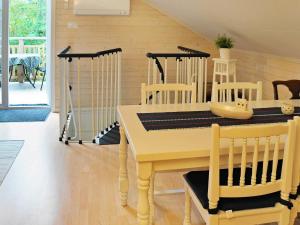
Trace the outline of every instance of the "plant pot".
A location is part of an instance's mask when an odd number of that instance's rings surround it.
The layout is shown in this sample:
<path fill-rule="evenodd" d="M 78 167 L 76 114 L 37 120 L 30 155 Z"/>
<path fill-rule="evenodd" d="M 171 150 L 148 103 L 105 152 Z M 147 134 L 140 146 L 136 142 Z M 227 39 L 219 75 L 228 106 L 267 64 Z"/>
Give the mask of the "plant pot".
<path fill-rule="evenodd" d="M 221 48 L 219 49 L 220 51 L 220 58 L 223 59 L 230 59 L 230 49 L 228 48 Z"/>

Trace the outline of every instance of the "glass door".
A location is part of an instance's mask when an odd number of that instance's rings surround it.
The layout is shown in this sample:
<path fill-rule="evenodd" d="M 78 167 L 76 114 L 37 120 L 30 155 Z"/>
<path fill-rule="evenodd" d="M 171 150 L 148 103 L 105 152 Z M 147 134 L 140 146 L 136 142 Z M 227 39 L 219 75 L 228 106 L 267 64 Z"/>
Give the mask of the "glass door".
<path fill-rule="evenodd" d="M 9 0 L 0 0 L 0 106 L 3 107 L 7 107 L 8 105 L 8 53 L 8 10 Z"/>

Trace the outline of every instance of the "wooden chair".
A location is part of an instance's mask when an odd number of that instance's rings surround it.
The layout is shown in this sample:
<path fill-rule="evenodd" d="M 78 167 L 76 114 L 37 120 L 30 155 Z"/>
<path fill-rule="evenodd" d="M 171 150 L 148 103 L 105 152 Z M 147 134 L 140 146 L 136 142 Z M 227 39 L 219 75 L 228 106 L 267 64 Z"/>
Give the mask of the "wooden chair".
<path fill-rule="evenodd" d="M 210 162 L 209 171 L 198 171 L 190 172 L 184 176 L 186 191 L 185 216 L 184 225 L 191 225 L 191 198 L 207 224 L 220 225 L 260 224 L 274 222 L 279 222 L 279 225 L 289 225 L 291 204 L 289 200 L 289 196 L 291 188 L 293 163 L 293 157 L 295 146 L 295 134 L 296 130 L 295 121 L 291 120 L 284 124 L 259 125 L 232 127 L 220 127 L 216 124 L 212 125 L 212 147 L 210 157 Z M 250 168 L 247 163 L 252 158 L 252 165 Z M 228 169 L 222 169 L 224 165 L 228 165 Z M 224 158 L 229 160 L 220 160 L 220 155 Z M 221 148 L 220 143 L 227 147 Z"/>
<path fill-rule="evenodd" d="M 150 104 L 154 105 L 159 104 L 177 104 L 196 103 L 196 85 L 194 82 L 192 85 L 180 84 L 157 84 L 147 85 L 143 83 L 142 85 L 141 92 L 141 101 L 142 105 Z"/>
<path fill-rule="evenodd" d="M 294 157 L 293 170 L 293 178 L 291 192 L 290 198 L 292 199 L 293 207 L 291 213 L 291 220 L 290 224 L 294 224 L 295 218 L 297 217 L 297 213 L 300 212 L 300 165 L 299 161 L 300 157 L 300 150 L 299 152 L 300 146 L 300 117 L 295 117 L 296 127 L 296 144 Z"/>
<path fill-rule="evenodd" d="M 211 102 L 231 102 L 238 98 L 246 98 L 250 101 L 254 100 L 253 99 L 253 95 L 255 94 L 255 100 L 257 101 L 262 100 L 262 82 L 253 83 L 247 82 L 234 82 L 222 83 L 220 84 L 214 81 L 213 86 Z"/>
<path fill-rule="evenodd" d="M 293 80 L 281 81 L 277 80 L 279 81 L 274 81 L 272 82 L 274 91 L 274 98 L 275 100 L 279 100 L 278 90 L 278 86 L 281 85 L 286 86 L 292 94 L 291 100 L 292 99 L 300 99 L 300 80 Z"/>
<path fill-rule="evenodd" d="M 192 82 L 192 85 L 180 84 L 157 84 L 147 85 L 143 83 L 141 90 L 141 104 L 144 105 L 149 104 L 147 105 L 164 104 L 181 104 L 196 103 L 196 84 Z M 150 224 L 152 224 L 154 215 L 154 186 L 155 174 L 152 174 L 150 182 L 149 196 L 150 210 Z M 175 190 L 167 190 L 163 193 L 174 193 L 174 191 Z M 176 193 L 178 190 L 175 191 Z"/>

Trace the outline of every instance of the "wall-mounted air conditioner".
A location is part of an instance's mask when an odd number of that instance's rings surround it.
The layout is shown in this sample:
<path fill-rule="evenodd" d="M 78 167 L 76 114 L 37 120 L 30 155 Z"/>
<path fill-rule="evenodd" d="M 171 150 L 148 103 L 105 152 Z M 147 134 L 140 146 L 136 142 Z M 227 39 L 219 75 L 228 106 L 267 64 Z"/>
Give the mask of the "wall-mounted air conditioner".
<path fill-rule="evenodd" d="M 130 0 L 74 0 L 74 13 L 77 15 L 129 15 L 130 11 Z"/>

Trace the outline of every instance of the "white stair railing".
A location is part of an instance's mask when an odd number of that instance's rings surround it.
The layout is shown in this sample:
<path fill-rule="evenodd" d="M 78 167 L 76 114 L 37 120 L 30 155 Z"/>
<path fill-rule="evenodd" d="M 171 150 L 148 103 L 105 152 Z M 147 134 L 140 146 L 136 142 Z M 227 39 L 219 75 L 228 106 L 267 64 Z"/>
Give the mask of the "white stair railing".
<path fill-rule="evenodd" d="M 120 48 L 107 50 L 91 54 L 89 53 L 69 53 L 71 47 L 68 47 L 57 56 L 61 59 L 62 66 L 61 85 L 60 110 L 60 141 L 64 141 L 67 145 L 71 141 L 77 141 L 81 144 L 84 142 L 100 143 L 100 138 L 116 126 L 118 126 L 117 117 L 117 107 L 120 103 L 121 75 L 121 54 L 122 50 Z"/>

